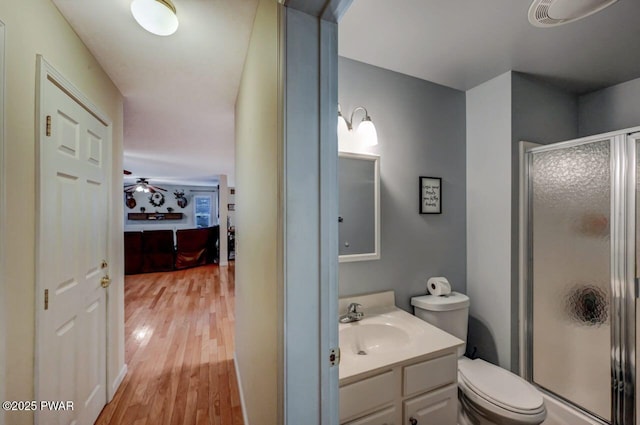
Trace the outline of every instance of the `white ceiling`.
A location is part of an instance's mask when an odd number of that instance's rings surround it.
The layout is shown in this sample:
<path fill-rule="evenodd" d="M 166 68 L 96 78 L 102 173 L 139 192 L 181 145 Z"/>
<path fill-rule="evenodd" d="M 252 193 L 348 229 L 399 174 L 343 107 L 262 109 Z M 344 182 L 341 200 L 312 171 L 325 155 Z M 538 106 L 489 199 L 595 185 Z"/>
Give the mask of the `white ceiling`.
<path fill-rule="evenodd" d="M 213 183 L 219 174 L 227 174 L 232 186 L 234 173 L 234 107 L 258 0 L 174 0 L 180 24 L 176 33 L 168 37 L 155 36 L 142 29 L 135 21 L 130 12 L 130 0 L 53 0 L 56 5 L 120 90 L 125 99 L 124 112 L 124 167 L 137 176 L 148 177 L 156 181 L 199 184 Z"/>
<path fill-rule="evenodd" d="M 545 29 L 533 27 L 528 21 L 527 14 L 531 0 L 355 0 L 339 25 L 339 55 L 465 91 L 502 73 L 513 70 L 529 73 L 546 79 L 576 93 L 583 93 L 640 77 L 640 0 L 622 0 L 597 14 L 563 26 Z"/>
<path fill-rule="evenodd" d="M 230 186 L 234 186 L 234 106 L 258 0 L 174 0 L 180 22 L 179 30 L 170 37 L 153 36 L 137 25 L 130 12 L 130 0 L 53 0 L 57 6 L 115 83 L 125 98 L 124 167 L 134 173 L 132 177 L 150 177 L 152 182 L 183 184 L 215 184 L 218 174 L 228 174 Z M 640 77 L 640 0 L 622 0 L 604 11 L 580 21 L 556 28 L 542 29 L 531 26 L 526 19 L 530 0 L 355 0 L 339 26 L 339 55 L 465 91 L 508 70 L 522 71 L 542 77 L 576 92 L 581 93 Z"/>

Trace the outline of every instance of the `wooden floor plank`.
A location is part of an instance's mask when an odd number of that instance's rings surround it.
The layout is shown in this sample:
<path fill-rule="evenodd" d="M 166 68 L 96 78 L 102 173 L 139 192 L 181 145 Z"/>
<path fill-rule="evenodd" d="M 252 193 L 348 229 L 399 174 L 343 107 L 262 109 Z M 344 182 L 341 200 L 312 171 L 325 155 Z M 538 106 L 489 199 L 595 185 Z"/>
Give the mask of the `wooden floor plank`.
<path fill-rule="evenodd" d="M 181 271 L 127 276 L 125 282 L 125 359 L 128 366 L 128 373 L 112 401 L 103 410 L 95 425 L 143 425 L 147 424 L 212 425 L 244 425 L 239 399 L 239 394 L 233 359 L 235 318 L 234 314 L 235 290 L 234 267 L 232 262 L 228 267 L 206 266 Z"/>

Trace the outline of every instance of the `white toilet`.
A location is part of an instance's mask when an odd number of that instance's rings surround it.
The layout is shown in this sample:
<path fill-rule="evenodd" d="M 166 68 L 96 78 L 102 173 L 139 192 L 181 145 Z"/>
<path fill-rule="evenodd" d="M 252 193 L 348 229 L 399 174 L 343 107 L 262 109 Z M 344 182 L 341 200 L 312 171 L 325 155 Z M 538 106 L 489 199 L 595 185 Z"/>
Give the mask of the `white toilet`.
<path fill-rule="evenodd" d="M 537 425 L 542 423 L 546 417 L 546 411 L 541 393 L 529 383 L 520 377 L 504 369 L 479 359 L 472 360 L 464 356 L 466 344 L 469 307 L 469 297 L 453 291 L 449 296 L 438 296 L 427 295 L 412 298 L 411 303 L 414 307 L 414 315 L 463 340 L 465 344 L 458 350 L 459 425 Z"/>

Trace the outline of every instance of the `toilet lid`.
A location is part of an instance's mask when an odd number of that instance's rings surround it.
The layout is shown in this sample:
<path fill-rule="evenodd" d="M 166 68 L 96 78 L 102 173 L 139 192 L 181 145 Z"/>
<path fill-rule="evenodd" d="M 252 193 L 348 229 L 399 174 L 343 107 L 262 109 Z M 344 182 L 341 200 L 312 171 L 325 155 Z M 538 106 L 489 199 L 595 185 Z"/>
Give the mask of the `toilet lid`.
<path fill-rule="evenodd" d="M 459 376 L 464 380 L 469 389 L 488 401 L 510 411 L 525 414 L 531 414 L 540 410 L 544 405 L 541 393 L 525 380 L 514 374 L 504 369 L 479 359 L 472 360 L 461 358 L 458 365 Z"/>

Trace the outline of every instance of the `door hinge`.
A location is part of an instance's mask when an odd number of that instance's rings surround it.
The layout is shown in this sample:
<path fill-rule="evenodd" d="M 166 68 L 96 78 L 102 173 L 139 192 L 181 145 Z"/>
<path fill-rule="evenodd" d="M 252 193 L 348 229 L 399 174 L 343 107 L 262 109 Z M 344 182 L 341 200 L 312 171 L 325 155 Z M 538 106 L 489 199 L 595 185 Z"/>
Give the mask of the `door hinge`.
<path fill-rule="evenodd" d="M 51 136 L 51 117 L 52 116 L 48 115 L 46 117 L 46 136 Z"/>
<path fill-rule="evenodd" d="M 339 365 L 341 356 L 340 355 L 340 348 L 334 348 L 330 350 L 329 361 L 331 366 Z"/>
<path fill-rule="evenodd" d="M 44 310 L 48 310 L 49 302 L 49 291 L 50 290 L 46 289 L 44 291 Z"/>

